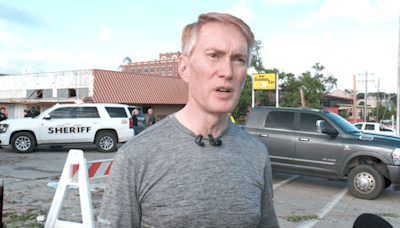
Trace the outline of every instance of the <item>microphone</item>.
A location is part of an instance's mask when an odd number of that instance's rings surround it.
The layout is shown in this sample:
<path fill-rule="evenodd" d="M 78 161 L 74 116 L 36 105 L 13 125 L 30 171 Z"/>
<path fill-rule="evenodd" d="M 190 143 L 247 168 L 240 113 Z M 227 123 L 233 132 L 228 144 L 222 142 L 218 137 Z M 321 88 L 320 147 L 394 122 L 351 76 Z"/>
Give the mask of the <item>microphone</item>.
<path fill-rule="evenodd" d="M 204 143 L 202 142 L 201 141 L 203 137 L 202 135 L 198 135 L 195 140 L 196 144 L 201 145 L 199 146 L 204 146 Z"/>
<path fill-rule="evenodd" d="M 210 142 L 211 145 L 214 146 L 218 146 L 222 145 L 222 141 L 218 139 L 216 141 L 211 134 L 209 134 Z"/>

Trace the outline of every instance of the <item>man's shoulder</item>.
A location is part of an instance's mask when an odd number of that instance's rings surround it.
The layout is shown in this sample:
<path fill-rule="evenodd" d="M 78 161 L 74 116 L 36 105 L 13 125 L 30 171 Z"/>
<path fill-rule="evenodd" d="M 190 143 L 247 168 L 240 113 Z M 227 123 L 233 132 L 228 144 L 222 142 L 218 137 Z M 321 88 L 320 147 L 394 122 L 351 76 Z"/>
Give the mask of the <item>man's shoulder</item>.
<path fill-rule="evenodd" d="M 235 138 L 235 139 L 243 141 L 247 144 L 251 144 L 255 146 L 259 146 L 260 147 L 265 148 L 265 146 L 258 138 L 251 134 L 246 131 L 242 128 L 233 123 L 231 125 L 231 134 L 233 134 Z"/>
<path fill-rule="evenodd" d="M 167 141 L 171 140 L 170 134 L 172 129 L 174 125 L 171 119 L 171 116 L 167 116 L 167 117 L 153 125 L 147 128 L 133 138 L 129 141 L 124 144 L 120 149 L 121 150 L 131 152 L 140 153 L 143 151 L 150 151 L 155 149 L 158 147 L 157 145 L 165 143 L 167 139 Z"/>

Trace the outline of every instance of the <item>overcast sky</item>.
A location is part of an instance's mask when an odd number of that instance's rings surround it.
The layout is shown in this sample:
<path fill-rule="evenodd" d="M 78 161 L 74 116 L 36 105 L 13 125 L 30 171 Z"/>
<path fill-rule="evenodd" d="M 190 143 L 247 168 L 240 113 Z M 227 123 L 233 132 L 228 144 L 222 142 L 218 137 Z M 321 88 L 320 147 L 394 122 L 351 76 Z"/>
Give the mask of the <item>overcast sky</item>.
<path fill-rule="evenodd" d="M 180 51 L 180 37 L 183 26 L 196 20 L 199 14 L 213 11 L 234 14 L 250 25 L 256 38 L 263 42 L 262 56 L 265 66 L 298 75 L 306 71 L 313 71 L 312 66 L 318 61 L 325 67 L 324 74 L 333 74 L 338 80 L 338 89 L 353 89 L 353 75 L 356 74 L 359 81 L 366 78 L 358 74 L 375 73 L 367 79 L 375 79 L 368 86 L 368 91 L 377 91 L 377 78 L 381 81 L 380 91 L 395 92 L 397 87 L 400 0 L 235 0 L 202 0 L 94 1 L 42 1 L 0 0 L 0 73 L 13 74 L 78 70 L 95 68 L 99 69 L 116 70 L 127 55 L 134 61 L 146 61 L 160 58 L 158 53 Z M 365 84 L 357 81 L 357 91 L 364 92 Z"/>

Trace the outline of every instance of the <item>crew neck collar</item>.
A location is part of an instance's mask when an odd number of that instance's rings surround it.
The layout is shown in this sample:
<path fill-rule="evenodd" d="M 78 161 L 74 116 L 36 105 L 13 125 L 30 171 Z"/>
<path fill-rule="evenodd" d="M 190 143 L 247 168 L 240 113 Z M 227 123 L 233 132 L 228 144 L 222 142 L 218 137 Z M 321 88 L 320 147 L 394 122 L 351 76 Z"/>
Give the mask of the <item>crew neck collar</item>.
<path fill-rule="evenodd" d="M 192 131 L 184 126 L 176 119 L 175 114 L 177 113 L 174 113 L 169 116 L 169 117 L 174 124 L 183 132 L 191 136 L 195 138 L 199 135 L 197 135 Z M 232 123 L 229 121 L 227 121 L 227 126 L 217 137 L 213 137 L 214 139 L 218 139 L 222 137 L 227 134 L 230 130 L 231 126 Z M 208 136 L 203 136 L 203 139 L 209 139 Z"/>

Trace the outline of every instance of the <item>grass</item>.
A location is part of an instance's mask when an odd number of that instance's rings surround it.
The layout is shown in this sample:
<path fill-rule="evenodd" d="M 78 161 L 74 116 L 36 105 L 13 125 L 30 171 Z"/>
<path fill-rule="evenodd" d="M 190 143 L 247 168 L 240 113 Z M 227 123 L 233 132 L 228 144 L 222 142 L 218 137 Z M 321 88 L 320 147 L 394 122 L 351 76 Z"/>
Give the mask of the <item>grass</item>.
<path fill-rule="evenodd" d="M 391 213 L 380 213 L 379 215 L 383 217 L 389 217 L 398 218 L 399 216 L 399 215 Z"/>
<path fill-rule="evenodd" d="M 32 222 L 28 223 L 27 227 L 30 228 L 42 227 L 42 224 L 40 224 L 35 222 Z"/>
<path fill-rule="evenodd" d="M 14 225 L 9 226 L 11 227 L 6 226 L 8 225 L 4 223 L 3 226 L 3 228 L 20 228 L 20 226 Z"/>
<path fill-rule="evenodd" d="M 288 221 L 293 222 L 298 222 L 300 220 L 307 220 L 312 219 L 316 219 L 319 217 L 316 215 L 307 215 L 303 216 L 291 216 L 287 218 Z"/>

